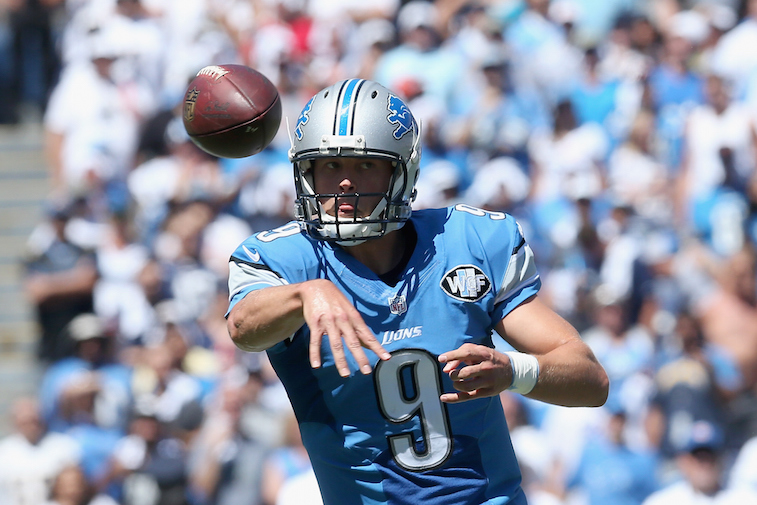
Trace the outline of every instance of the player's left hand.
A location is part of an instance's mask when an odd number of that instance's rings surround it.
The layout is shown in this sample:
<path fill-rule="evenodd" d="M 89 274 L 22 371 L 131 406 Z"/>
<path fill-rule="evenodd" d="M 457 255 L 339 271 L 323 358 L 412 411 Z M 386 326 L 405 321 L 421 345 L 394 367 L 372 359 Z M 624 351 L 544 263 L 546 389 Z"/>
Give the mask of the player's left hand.
<path fill-rule="evenodd" d="M 510 359 L 504 354 L 486 346 L 467 343 L 457 349 L 441 354 L 438 358 L 439 362 L 445 364 L 443 370 L 452 380 L 456 392 L 441 394 L 440 401 L 447 403 L 458 403 L 473 399 L 493 396 L 497 395 L 509 387 L 512 382 L 512 369 Z"/>

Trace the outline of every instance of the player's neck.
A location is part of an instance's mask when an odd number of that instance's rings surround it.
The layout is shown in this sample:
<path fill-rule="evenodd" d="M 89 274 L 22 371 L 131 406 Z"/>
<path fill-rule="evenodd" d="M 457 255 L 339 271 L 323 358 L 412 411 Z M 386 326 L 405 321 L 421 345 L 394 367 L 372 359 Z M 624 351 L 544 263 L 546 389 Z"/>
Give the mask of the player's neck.
<path fill-rule="evenodd" d="M 408 233 L 414 233 L 411 227 L 406 226 L 377 239 L 368 241 L 358 245 L 344 248 L 347 252 L 379 276 L 390 271 L 398 265 L 405 255 L 405 249 L 409 246 Z"/>

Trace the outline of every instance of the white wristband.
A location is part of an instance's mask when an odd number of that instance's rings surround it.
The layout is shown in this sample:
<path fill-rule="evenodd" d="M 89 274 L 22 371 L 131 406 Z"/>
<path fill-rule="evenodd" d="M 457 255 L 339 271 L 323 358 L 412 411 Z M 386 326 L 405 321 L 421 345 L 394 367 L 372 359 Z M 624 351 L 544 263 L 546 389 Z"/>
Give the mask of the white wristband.
<path fill-rule="evenodd" d="M 537 359 L 534 355 L 511 351 L 503 353 L 508 356 L 511 362 L 513 379 L 511 385 L 508 390 L 525 395 L 532 391 L 537 382 L 539 373 L 539 364 Z"/>

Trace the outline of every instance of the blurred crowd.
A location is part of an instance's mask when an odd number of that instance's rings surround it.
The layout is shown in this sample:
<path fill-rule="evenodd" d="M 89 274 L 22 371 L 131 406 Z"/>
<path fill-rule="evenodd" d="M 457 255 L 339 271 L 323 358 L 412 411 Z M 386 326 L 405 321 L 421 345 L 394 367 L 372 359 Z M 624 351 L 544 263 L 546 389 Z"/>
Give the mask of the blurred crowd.
<path fill-rule="evenodd" d="M 0 123 L 14 125 L 37 115 L 42 122 L 52 187 L 44 218 L 29 237 L 23 282 L 39 326 L 38 358 L 45 371 L 36 396 L 17 400 L 12 412 L 14 432 L 0 440 L 0 505 L 304 505 L 320 502 L 285 393 L 262 353 L 241 353 L 230 342 L 225 325 L 227 260 L 234 248 L 251 233 L 279 226 L 292 219 L 294 194 L 286 123 L 266 151 L 245 159 L 217 159 L 201 151 L 188 139 L 180 117 L 186 85 L 206 64 L 239 63 L 257 68 L 276 84 L 290 123 L 313 92 L 346 77 L 373 78 L 403 96 L 422 125 L 423 156 L 416 209 L 461 203 L 515 215 L 534 251 L 543 283 L 542 298 L 579 329 L 611 377 L 610 398 L 602 409 L 572 409 L 545 405 L 505 393 L 502 397 L 530 504 L 604 505 L 713 503 L 757 503 L 757 42 L 757 0 L 0 0 Z"/>

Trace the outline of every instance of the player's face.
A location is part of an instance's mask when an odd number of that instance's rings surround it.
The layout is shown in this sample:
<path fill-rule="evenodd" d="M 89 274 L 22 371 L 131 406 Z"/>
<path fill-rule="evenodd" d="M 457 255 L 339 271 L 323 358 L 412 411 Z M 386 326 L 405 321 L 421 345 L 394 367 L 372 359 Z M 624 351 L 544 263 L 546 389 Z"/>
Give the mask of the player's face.
<path fill-rule="evenodd" d="M 391 161 L 378 158 L 358 158 L 341 157 L 316 159 L 314 163 L 313 173 L 315 192 L 321 194 L 335 194 L 339 195 L 377 193 L 383 194 L 387 191 L 394 169 Z M 323 197 L 318 200 L 326 213 L 330 215 L 345 218 L 364 217 L 369 216 L 381 199 L 379 195 L 373 196 L 361 196 L 359 199 L 353 196 L 335 197 Z"/>

